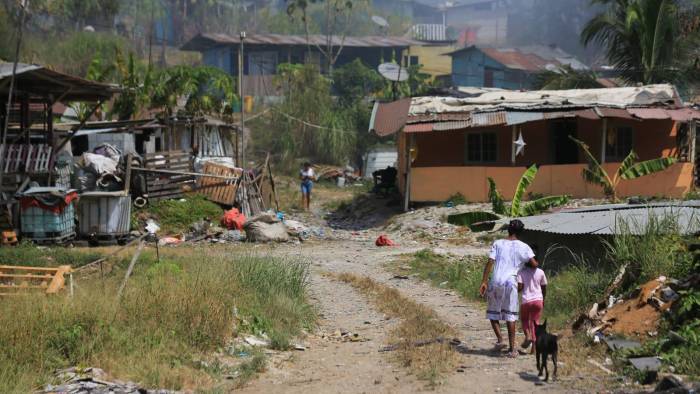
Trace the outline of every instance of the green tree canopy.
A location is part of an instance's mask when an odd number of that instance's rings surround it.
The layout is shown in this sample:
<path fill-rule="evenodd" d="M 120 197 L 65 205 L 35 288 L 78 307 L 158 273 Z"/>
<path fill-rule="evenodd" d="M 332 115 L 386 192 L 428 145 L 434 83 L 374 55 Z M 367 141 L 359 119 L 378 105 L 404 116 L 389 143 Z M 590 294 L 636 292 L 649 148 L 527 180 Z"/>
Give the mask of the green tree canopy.
<path fill-rule="evenodd" d="M 697 76 L 691 70 L 693 63 L 693 52 L 687 41 L 691 35 L 681 34 L 680 23 L 681 12 L 677 1 L 670 0 L 593 0 L 591 4 L 603 4 L 606 9 L 589 21 L 581 35 L 582 42 L 586 45 L 594 42 L 605 47 L 607 58 L 626 82 L 647 84 L 664 82 L 685 83 Z"/>

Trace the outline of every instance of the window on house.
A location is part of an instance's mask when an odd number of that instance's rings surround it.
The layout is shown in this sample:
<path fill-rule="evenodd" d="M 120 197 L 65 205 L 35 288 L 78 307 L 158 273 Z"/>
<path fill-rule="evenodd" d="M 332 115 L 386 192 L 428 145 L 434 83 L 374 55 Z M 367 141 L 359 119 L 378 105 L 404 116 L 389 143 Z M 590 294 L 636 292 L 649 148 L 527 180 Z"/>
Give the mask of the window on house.
<path fill-rule="evenodd" d="M 276 70 L 278 61 L 277 52 L 253 52 L 248 54 L 249 69 L 248 70 L 249 75 L 271 75 L 276 73 Z"/>
<path fill-rule="evenodd" d="M 466 160 L 468 163 L 489 162 L 495 162 L 497 159 L 497 137 L 496 133 L 489 132 L 485 133 L 470 133 L 466 135 Z"/>
<path fill-rule="evenodd" d="M 633 150 L 633 132 L 631 127 L 616 127 L 608 129 L 606 137 L 606 161 L 621 161 Z"/>
<path fill-rule="evenodd" d="M 419 57 L 417 56 L 404 56 L 404 64 L 407 66 L 415 66 L 420 64 L 419 61 Z"/>

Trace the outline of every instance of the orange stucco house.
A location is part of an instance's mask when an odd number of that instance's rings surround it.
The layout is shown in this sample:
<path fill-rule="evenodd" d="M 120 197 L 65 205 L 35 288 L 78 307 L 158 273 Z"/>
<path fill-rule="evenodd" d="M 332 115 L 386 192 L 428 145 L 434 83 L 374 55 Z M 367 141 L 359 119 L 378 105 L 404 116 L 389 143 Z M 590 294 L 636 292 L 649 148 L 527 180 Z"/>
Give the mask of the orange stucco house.
<path fill-rule="evenodd" d="M 574 137 L 585 142 L 598 160 L 613 174 L 620 162 L 633 149 L 641 160 L 672 156 L 678 158 L 678 162 L 662 172 L 634 180 L 622 181 L 618 190 L 619 196 L 662 196 L 680 198 L 694 186 L 695 160 L 696 120 L 700 118 L 700 111 L 684 106 L 673 85 L 652 85 L 639 87 L 551 91 L 517 91 L 463 88 L 447 96 L 416 97 L 395 102 L 375 104 L 369 129 L 380 135 L 396 134 L 399 157 L 399 185 L 407 208 L 411 202 L 427 202 L 444 201 L 456 193 L 461 193 L 470 201 L 487 201 L 488 177 L 493 177 L 505 198 L 511 198 L 520 177 L 528 165 L 537 164 L 540 172 L 528 191 L 547 195 L 564 194 L 577 198 L 604 196 L 600 187 L 585 183 L 580 174 L 587 164 L 586 156 L 568 136 Z"/>

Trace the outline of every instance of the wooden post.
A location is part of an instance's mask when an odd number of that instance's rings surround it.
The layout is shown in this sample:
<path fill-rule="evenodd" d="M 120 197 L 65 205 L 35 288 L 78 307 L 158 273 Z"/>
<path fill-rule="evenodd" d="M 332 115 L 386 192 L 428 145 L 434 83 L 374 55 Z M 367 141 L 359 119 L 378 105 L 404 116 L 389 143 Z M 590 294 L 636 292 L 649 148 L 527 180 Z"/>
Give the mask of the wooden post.
<path fill-rule="evenodd" d="M 405 142 L 406 146 L 405 151 L 405 158 L 406 164 L 405 173 L 404 196 L 404 210 L 406 213 L 409 209 L 410 203 L 411 173 L 411 150 L 413 143 L 414 138 L 412 134 L 410 135 L 404 133 L 405 137 Z"/>
<path fill-rule="evenodd" d="M 603 118 L 602 120 L 601 145 L 600 160 L 600 164 L 601 164 L 605 163 L 606 159 L 607 132 L 608 120 L 607 118 Z"/>
<path fill-rule="evenodd" d="M 689 123 L 689 162 L 694 165 L 696 162 L 696 150 L 697 128 L 697 124 L 696 120 L 692 119 Z"/>
<path fill-rule="evenodd" d="M 511 164 L 515 166 L 516 158 L 516 150 L 515 141 L 517 138 L 517 126 L 513 124 L 512 128 L 511 149 Z"/>
<path fill-rule="evenodd" d="M 124 190 L 127 195 L 128 195 L 130 191 L 130 187 L 132 172 L 132 166 L 133 156 L 130 152 L 126 157 L 126 169 Z"/>
<path fill-rule="evenodd" d="M 123 291 L 132 272 L 136 262 L 138 259 L 145 245 L 145 241 L 141 240 L 137 249 L 129 265 L 124 277 L 123 281 L 120 286 L 117 293 L 117 300 L 119 300 Z"/>

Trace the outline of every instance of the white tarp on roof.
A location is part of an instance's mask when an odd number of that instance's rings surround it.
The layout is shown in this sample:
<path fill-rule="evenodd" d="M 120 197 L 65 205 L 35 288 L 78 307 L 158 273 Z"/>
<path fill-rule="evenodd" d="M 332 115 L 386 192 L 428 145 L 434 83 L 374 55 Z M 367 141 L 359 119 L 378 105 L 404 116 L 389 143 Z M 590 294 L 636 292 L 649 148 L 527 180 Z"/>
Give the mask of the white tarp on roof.
<path fill-rule="evenodd" d="M 447 97 L 416 97 L 412 99 L 408 115 L 436 114 L 443 113 L 481 111 L 486 112 L 506 109 L 525 110 L 582 107 L 607 107 L 620 108 L 670 105 L 676 107 L 680 102 L 674 86 L 666 84 L 635 87 L 561 90 L 517 91 L 471 88 L 459 89 L 472 97 L 465 98 Z"/>

